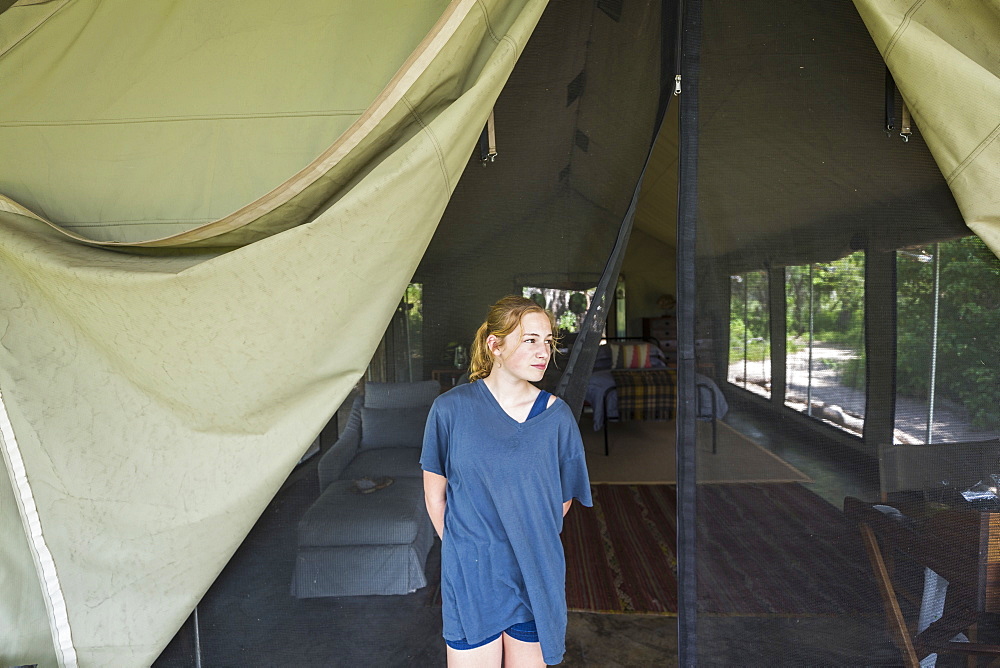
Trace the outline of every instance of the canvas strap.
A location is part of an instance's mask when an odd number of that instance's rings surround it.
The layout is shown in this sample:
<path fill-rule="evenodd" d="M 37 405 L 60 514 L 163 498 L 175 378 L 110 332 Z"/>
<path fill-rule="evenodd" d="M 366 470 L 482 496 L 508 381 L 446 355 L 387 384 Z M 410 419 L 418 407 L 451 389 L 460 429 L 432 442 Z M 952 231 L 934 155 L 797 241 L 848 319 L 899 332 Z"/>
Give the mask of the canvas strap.
<path fill-rule="evenodd" d="M 910 113 L 904 100 L 901 109 L 901 120 L 900 135 L 904 142 L 908 142 L 909 138 L 912 133 Z"/>
<path fill-rule="evenodd" d="M 885 102 L 884 125 L 884 130 L 887 136 L 891 135 L 895 128 L 895 102 L 896 86 L 890 70 L 886 66 L 885 75 Z"/>
<path fill-rule="evenodd" d="M 494 113 L 492 109 L 489 116 L 480 138 L 480 157 L 484 167 L 489 162 L 494 162 L 497 156 L 495 126 Z"/>

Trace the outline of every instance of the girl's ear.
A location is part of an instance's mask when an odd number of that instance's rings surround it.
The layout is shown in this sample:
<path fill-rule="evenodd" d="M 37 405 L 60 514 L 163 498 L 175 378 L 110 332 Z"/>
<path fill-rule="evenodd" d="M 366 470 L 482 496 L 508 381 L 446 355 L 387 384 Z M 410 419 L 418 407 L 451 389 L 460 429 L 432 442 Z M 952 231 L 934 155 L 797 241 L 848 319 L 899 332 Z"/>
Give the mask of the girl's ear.
<path fill-rule="evenodd" d="M 496 354 L 502 347 L 502 342 L 500 338 L 493 334 L 490 334 L 486 340 L 486 345 L 491 354 Z"/>

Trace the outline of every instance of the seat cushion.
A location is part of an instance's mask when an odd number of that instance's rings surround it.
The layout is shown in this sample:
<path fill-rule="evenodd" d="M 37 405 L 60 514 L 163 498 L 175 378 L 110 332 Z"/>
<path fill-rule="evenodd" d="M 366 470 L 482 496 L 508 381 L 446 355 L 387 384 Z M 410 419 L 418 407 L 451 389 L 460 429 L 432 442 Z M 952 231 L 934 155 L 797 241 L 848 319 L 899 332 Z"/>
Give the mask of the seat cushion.
<path fill-rule="evenodd" d="M 429 406 L 422 407 L 386 409 L 361 407 L 361 449 L 407 447 L 419 449 L 422 445 L 424 430 L 429 411 Z"/>
<path fill-rule="evenodd" d="M 402 478 L 385 488 L 369 494 L 357 494 L 352 480 L 341 480 L 333 482 L 307 511 L 298 524 L 297 539 L 299 547 L 411 544 L 416 538 L 422 524 L 430 521 L 424 505 L 422 480 L 417 478 Z"/>
<path fill-rule="evenodd" d="M 397 478 L 422 478 L 422 472 L 419 461 L 421 449 L 417 448 L 403 447 L 405 448 L 383 448 L 360 451 L 343 470 L 338 477 L 343 480 L 354 480 L 364 477 L 376 478 L 386 476 Z"/>
<path fill-rule="evenodd" d="M 378 383 L 372 382 L 365 384 L 364 405 L 371 408 L 389 408 L 428 407 L 440 393 L 440 384 L 433 380 L 405 383 Z"/>

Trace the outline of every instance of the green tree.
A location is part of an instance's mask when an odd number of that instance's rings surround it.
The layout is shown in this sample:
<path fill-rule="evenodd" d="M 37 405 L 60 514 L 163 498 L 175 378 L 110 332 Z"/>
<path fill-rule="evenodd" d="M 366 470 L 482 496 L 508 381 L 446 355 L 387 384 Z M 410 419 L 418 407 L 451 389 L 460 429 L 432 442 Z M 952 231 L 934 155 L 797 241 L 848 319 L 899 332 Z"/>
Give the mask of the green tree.
<path fill-rule="evenodd" d="M 827 264 L 817 265 L 813 273 L 814 305 L 814 320 L 815 338 L 824 342 L 847 344 L 859 349 L 863 342 L 864 296 L 864 253 L 860 251 L 841 259 Z"/>
<path fill-rule="evenodd" d="M 1000 402 L 1000 262 L 978 237 L 971 236 L 948 242 L 904 249 L 897 254 L 897 326 L 898 334 L 897 385 L 899 393 L 920 398 L 929 397 L 933 348 L 934 276 L 935 254 L 940 264 L 939 309 L 936 360 L 936 395 L 966 407 L 976 427 L 991 428 L 1000 426 L 997 407 Z"/>
<path fill-rule="evenodd" d="M 753 361 L 761 361 L 770 357 L 769 331 L 770 325 L 770 312 L 768 300 L 768 273 L 764 271 L 756 271 L 731 277 L 730 327 L 730 361 L 735 362 L 746 358 Z"/>

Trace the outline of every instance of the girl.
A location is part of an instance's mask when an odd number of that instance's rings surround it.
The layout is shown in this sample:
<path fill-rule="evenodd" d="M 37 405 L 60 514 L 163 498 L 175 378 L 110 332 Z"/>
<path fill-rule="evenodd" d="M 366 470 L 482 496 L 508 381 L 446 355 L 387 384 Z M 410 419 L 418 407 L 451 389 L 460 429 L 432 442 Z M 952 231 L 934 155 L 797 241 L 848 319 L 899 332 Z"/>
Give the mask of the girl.
<path fill-rule="evenodd" d="M 421 459 L 427 510 L 442 544 L 442 570 L 443 634 L 447 644 L 448 666 L 532 667 L 560 663 L 564 654 L 566 621 L 565 560 L 559 536 L 564 516 L 575 497 L 586 507 L 592 504 L 581 436 L 568 404 L 531 384 L 542 379 L 553 352 L 553 317 L 531 300 L 509 295 L 492 306 L 471 347 L 470 383 L 453 388 L 434 402 L 427 422 Z"/>

